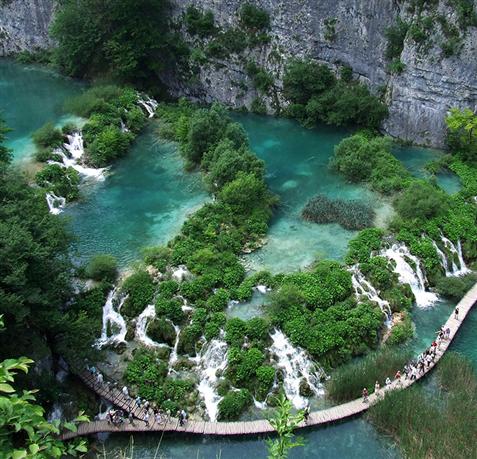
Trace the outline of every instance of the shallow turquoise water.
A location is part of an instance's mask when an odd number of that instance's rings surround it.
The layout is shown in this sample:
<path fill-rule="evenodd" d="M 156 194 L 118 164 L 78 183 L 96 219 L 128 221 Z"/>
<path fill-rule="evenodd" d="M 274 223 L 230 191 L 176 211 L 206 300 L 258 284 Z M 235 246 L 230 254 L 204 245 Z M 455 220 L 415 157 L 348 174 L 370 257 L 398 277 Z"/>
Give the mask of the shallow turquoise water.
<path fill-rule="evenodd" d="M 201 206 L 207 198 L 200 176 L 196 174 L 184 174 L 183 163 L 176 149 L 172 144 L 158 143 L 155 139 L 152 125 L 145 133 L 138 137 L 127 157 L 116 163 L 105 181 L 93 185 L 85 191 L 82 201 L 68 206 L 66 214 L 71 217 L 72 227 L 77 239 L 75 255 L 80 259 L 85 259 L 96 253 L 109 253 L 115 256 L 123 267 L 138 259 L 141 249 L 147 246 L 167 243 L 178 232 L 187 215 Z"/>
<path fill-rule="evenodd" d="M 15 161 L 22 160 L 29 157 L 35 150 L 31 138 L 31 133 L 47 122 L 51 121 L 58 125 L 70 120 L 71 116 L 66 115 L 63 110 L 65 100 L 80 93 L 85 84 L 63 77 L 49 70 L 40 67 L 21 64 L 9 59 L 0 59 L 0 115 L 12 130 L 8 135 L 7 146 L 13 149 Z"/>
<path fill-rule="evenodd" d="M 124 265 L 136 258 L 141 247 L 149 244 L 165 242 L 178 230 L 187 213 L 207 199 L 197 175 L 183 175 L 181 159 L 171 145 L 154 143 L 150 130 L 139 138 L 129 156 L 116 164 L 111 175 L 103 182 L 86 189 L 84 200 L 70 208 L 67 213 L 72 219 L 72 225 L 78 237 L 77 252 L 82 258 L 98 251 L 108 251 L 118 256 Z M 263 257 L 258 263 L 278 265 L 276 270 L 291 269 L 306 265 L 314 259 L 317 253 L 336 258 L 343 254 L 352 232 L 347 232 L 334 225 L 307 225 L 299 220 L 299 212 L 308 198 L 319 192 L 351 198 L 372 197 L 365 189 L 345 184 L 326 169 L 333 146 L 347 133 L 329 128 L 306 130 L 292 121 L 246 115 L 236 115 L 249 132 L 253 149 L 266 161 L 268 183 L 280 196 L 284 205 L 275 217 L 271 229 L 269 246 L 262 251 Z M 9 144 L 14 148 L 16 158 L 20 159 L 31 151 L 30 133 L 49 120 L 57 122 L 63 118 L 62 106 L 64 99 L 81 91 L 81 85 L 44 70 L 0 60 L 0 108 L 14 132 L 9 134 Z M 400 456 L 389 441 L 362 419 L 355 419 L 345 423 L 305 432 L 306 446 L 291 452 L 291 458 L 394 458 Z M 184 458 L 189 457 L 214 458 L 221 453 L 221 458 L 267 457 L 263 439 L 223 439 L 165 436 L 160 451 L 168 458 Z M 430 343 L 436 330 L 449 315 L 453 305 L 443 303 L 427 310 L 415 310 L 414 315 L 418 336 L 411 344 L 413 350 L 421 350 Z M 460 331 L 452 348 L 467 355 L 477 366 L 477 312 L 473 311 Z M 152 435 L 135 436 L 135 458 L 153 458 L 160 437 Z M 410 149 L 404 163 L 418 174 L 426 160 L 416 154 L 420 149 Z M 128 442 L 127 437 L 111 436 L 105 444 L 109 452 L 117 446 L 126 447 Z"/>

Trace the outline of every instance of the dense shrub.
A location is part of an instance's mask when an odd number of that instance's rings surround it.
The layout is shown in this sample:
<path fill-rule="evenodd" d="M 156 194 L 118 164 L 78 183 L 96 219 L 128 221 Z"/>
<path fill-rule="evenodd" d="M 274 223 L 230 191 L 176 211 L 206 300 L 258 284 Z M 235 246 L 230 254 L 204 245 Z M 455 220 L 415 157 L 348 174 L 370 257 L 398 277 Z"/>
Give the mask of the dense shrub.
<path fill-rule="evenodd" d="M 264 69 L 260 67 L 253 61 L 249 61 L 246 66 L 245 69 L 248 75 L 252 80 L 255 86 L 259 91 L 266 94 L 274 83 L 274 79 L 272 75 Z"/>
<path fill-rule="evenodd" d="M 367 204 L 357 201 L 347 201 L 339 199 L 331 199 L 324 195 L 318 195 L 309 200 L 302 212 L 302 217 L 307 220 L 317 223 L 325 224 L 328 223 L 337 223 L 347 229 L 354 230 L 359 230 L 371 226 L 375 215 L 373 209 Z"/>
<path fill-rule="evenodd" d="M 122 309 L 122 314 L 129 318 L 133 318 L 140 314 L 147 305 L 152 303 L 155 291 L 155 286 L 149 274 L 145 271 L 138 271 L 127 277 L 122 286 L 122 291 L 128 295 L 128 297 Z"/>
<path fill-rule="evenodd" d="M 405 311 L 403 314 L 402 321 L 392 327 L 391 333 L 387 341 L 387 343 L 391 345 L 395 345 L 403 343 L 413 337 L 414 333 L 414 329 L 411 318 Z"/>
<path fill-rule="evenodd" d="M 456 108 L 452 108 L 449 114 L 446 118 L 446 122 L 448 130 L 447 135 L 447 140 L 449 148 L 455 153 L 462 157 L 465 161 L 474 161 L 477 157 L 477 117 L 471 109 L 467 108 L 462 109 Z"/>
<path fill-rule="evenodd" d="M 360 360 L 341 367 L 334 371 L 326 385 L 328 396 L 334 401 L 338 403 L 346 402 L 360 397 L 364 386 L 371 393 L 377 380 L 384 387 L 384 381 L 388 376 L 392 379 L 397 370 L 402 370 L 403 366 L 410 360 L 411 356 L 409 352 L 390 347 L 385 347 L 380 350 L 367 356 Z"/>
<path fill-rule="evenodd" d="M 106 254 L 99 254 L 92 257 L 88 262 L 85 268 L 85 275 L 90 278 L 97 281 L 101 281 L 114 282 L 118 274 L 118 267 L 116 258 L 114 256 Z"/>
<path fill-rule="evenodd" d="M 155 307 L 157 316 L 167 318 L 171 320 L 175 324 L 179 324 L 183 322 L 185 318 L 184 313 L 182 309 L 182 304 L 180 300 L 176 299 L 166 299 L 163 295 L 159 295 L 156 301 Z"/>
<path fill-rule="evenodd" d="M 395 200 L 395 208 L 401 216 L 406 219 L 419 219 L 424 220 L 433 218 L 442 215 L 448 208 L 448 199 L 446 193 L 426 182 L 422 181 L 415 181 Z"/>
<path fill-rule="evenodd" d="M 78 172 L 74 169 L 70 167 L 66 168 L 56 164 L 47 164 L 35 175 L 35 182 L 47 191 L 52 191 L 55 195 L 64 197 L 68 200 L 76 200 L 79 196 L 79 190 L 78 186 L 80 182 L 80 178 Z"/>
<path fill-rule="evenodd" d="M 368 88 L 358 82 L 350 80 L 349 75 L 345 75 L 346 80 L 338 80 L 327 66 L 318 64 L 312 61 L 300 60 L 294 60 L 287 65 L 283 79 L 283 94 L 291 103 L 287 109 L 288 115 L 297 119 L 306 125 L 310 126 L 320 121 L 336 125 L 357 125 L 376 129 L 387 115 L 387 107 L 369 92 Z"/>
<path fill-rule="evenodd" d="M 155 341 L 159 343 L 165 343 L 173 347 L 176 339 L 176 333 L 173 325 L 169 321 L 162 319 L 155 319 L 149 323 L 147 327 L 147 333 L 148 337 Z"/>
<path fill-rule="evenodd" d="M 226 375 L 235 387 L 250 387 L 252 384 L 256 376 L 256 372 L 264 362 L 265 358 L 263 352 L 256 348 L 250 348 L 246 350 L 240 350 L 237 348 L 233 347 L 229 349 L 228 358 L 228 366 L 226 370 Z"/>
<path fill-rule="evenodd" d="M 188 32 L 193 35 L 197 35 L 201 37 L 206 37 L 214 34 L 216 30 L 214 23 L 214 16 L 212 11 L 208 10 L 202 12 L 192 5 L 189 5 L 186 10 L 184 17 L 184 21 L 186 25 Z"/>
<path fill-rule="evenodd" d="M 193 323 L 187 326 L 182 329 L 179 340 L 178 347 L 178 351 L 181 353 L 191 355 L 195 355 L 197 350 L 196 346 L 201 337 L 203 333 L 203 327 L 198 323 Z"/>
<path fill-rule="evenodd" d="M 171 252 L 170 248 L 162 246 L 156 246 L 154 247 L 147 247 L 143 249 L 143 257 L 146 264 L 151 265 L 158 269 L 159 271 L 164 272 L 171 261 Z"/>
<path fill-rule="evenodd" d="M 251 30 L 256 31 L 261 29 L 265 29 L 269 28 L 270 24 L 270 18 L 268 12 L 261 8 L 260 8 L 253 4 L 247 2 L 242 5 L 239 11 L 239 16 L 241 25 Z"/>
<path fill-rule="evenodd" d="M 371 252 L 379 250 L 381 247 L 384 234 L 383 230 L 376 228 L 370 228 L 362 231 L 348 243 L 348 252 L 346 256 L 346 261 L 348 264 L 363 263 L 369 260 Z"/>
<path fill-rule="evenodd" d="M 103 167 L 109 164 L 114 160 L 126 154 L 133 137 L 131 133 L 122 132 L 120 128 L 115 126 L 109 126 L 100 132 L 88 147 L 88 159 L 90 163 L 96 167 Z"/>
<path fill-rule="evenodd" d="M 271 366 L 267 365 L 263 365 L 256 369 L 256 374 L 257 384 L 255 392 L 257 400 L 264 400 L 269 392 L 274 382 L 275 378 L 275 369 Z"/>
<path fill-rule="evenodd" d="M 386 58 L 390 60 L 397 58 L 399 58 L 401 54 L 404 47 L 404 41 L 410 25 L 398 18 L 397 23 L 386 30 L 387 45 L 385 53 Z"/>
<path fill-rule="evenodd" d="M 219 402 L 218 409 L 219 409 L 218 420 L 223 421 L 228 421 L 237 420 L 245 409 L 253 403 L 253 399 L 250 393 L 247 389 L 240 389 L 242 390 L 228 392 L 223 399 Z"/>
<path fill-rule="evenodd" d="M 473 273 L 460 277 L 441 277 L 437 280 L 436 284 L 436 288 L 439 294 L 457 302 L 467 293 L 477 280 L 477 276 Z"/>
<path fill-rule="evenodd" d="M 33 133 L 32 137 L 35 144 L 38 148 L 53 148 L 61 146 L 63 142 L 63 135 L 60 129 L 55 128 L 54 123 L 48 122 Z"/>
<path fill-rule="evenodd" d="M 246 334 L 247 330 L 247 326 L 246 322 L 239 318 L 232 318 L 227 321 L 225 329 L 225 341 L 231 346 L 241 347 L 244 341 Z"/>

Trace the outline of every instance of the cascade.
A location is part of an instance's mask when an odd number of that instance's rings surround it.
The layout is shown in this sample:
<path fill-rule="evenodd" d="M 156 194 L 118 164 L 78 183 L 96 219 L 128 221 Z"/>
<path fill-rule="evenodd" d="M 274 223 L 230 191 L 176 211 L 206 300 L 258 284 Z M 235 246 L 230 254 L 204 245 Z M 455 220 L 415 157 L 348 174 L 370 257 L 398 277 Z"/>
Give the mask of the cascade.
<path fill-rule="evenodd" d="M 435 241 L 431 239 L 432 244 L 436 251 L 439 257 L 441 262 L 441 266 L 443 267 L 446 276 L 451 276 L 452 272 L 449 271 L 448 265 L 447 258 L 444 252 L 440 249 Z"/>
<path fill-rule="evenodd" d="M 323 370 L 319 369 L 318 376 L 311 360 L 307 354 L 303 349 L 293 346 L 285 335 L 276 328 L 271 336 L 273 342 L 270 348 L 271 353 L 276 355 L 277 361 L 277 367 L 283 370 L 284 376 L 283 386 L 287 397 L 297 409 L 303 409 L 307 404 L 307 399 L 301 396 L 299 392 L 301 378 L 304 378 L 315 395 L 322 395 L 324 391 L 319 378 L 324 375 Z"/>
<path fill-rule="evenodd" d="M 415 297 L 416 303 L 419 307 L 427 307 L 435 303 L 438 299 L 437 295 L 431 292 L 426 291 L 426 279 L 421 267 L 419 259 L 411 254 L 408 248 L 403 244 L 393 244 L 392 247 L 383 251 L 382 255 L 395 262 L 394 272 L 398 274 L 400 283 L 408 283 Z M 405 259 L 411 260 L 415 267 L 415 271 L 410 265 Z"/>
<path fill-rule="evenodd" d="M 450 251 L 451 255 L 451 262 L 452 270 L 448 275 L 446 269 L 446 275 L 457 276 L 465 275 L 471 271 L 467 267 L 463 258 L 462 248 L 460 238 L 457 242 L 457 248 L 454 243 L 441 234 L 441 239 L 445 247 Z M 455 257 L 457 257 L 458 262 L 459 266 L 455 263 Z"/>
<path fill-rule="evenodd" d="M 139 95 L 138 98 L 137 103 L 143 107 L 146 111 L 148 113 L 148 117 L 150 118 L 154 117 L 155 112 L 158 106 L 158 102 L 148 96 L 143 97 L 142 99 Z"/>
<path fill-rule="evenodd" d="M 218 412 L 218 404 L 222 398 L 218 394 L 216 388 L 218 378 L 216 372 L 225 370 L 227 363 L 227 344 L 222 339 L 213 339 L 201 352 L 199 361 L 200 375 L 200 382 L 198 386 L 198 390 L 204 401 L 210 421 L 216 421 Z"/>
<path fill-rule="evenodd" d="M 167 347 L 167 344 L 160 344 L 154 341 L 148 337 L 146 332 L 147 328 L 149 322 L 156 317 L 155 305 L 148 305 L 138 317 L 136 321 L 135 335 L 136 341 L 140 342 L 146 346 L 153 347 Z"/>
<path fill-rule="evenodd" d="M 63 416 L 63 409 L 60 403 L 58 402 L 54 402 L 52 408 L 47 417 L 48 422 L 51 422 L 55 420 L 61 420 Z"/>
<path fill-rule="evenodd" d="M 96 342 L 95 346 L 99 349 L 109 344 L 115 344 L 125 342 L 125 338 L 127 333 L 127 328 L 125 320 L 120 314 L 120 310 L 127 298 L 127 296 L 123 296 L 119 299 L 120 300 L 116 311 L 114 307 L 114 303 L 117 299 L 119 289 L 115 288 L 109 292 L 106 302 L 103 308 L 102 330 L 100 338 Z M 110 324 L 112 335 L 108 337 L 108 324 Z M 115 333 L 112 329 L 113 326 L 117 327 L 117 331 Z"/>
<path fill-rule="evenodd" d="M 174 371 L 173 368 L 174 364 L 177 362 L 178 358 L 178 347 L 180 335 L 180 331 L 181 331 L 180 327 L 174 324 L 173 324 L 176 335 L 175 343 L 174 344 L 173 348 L 169 357 L 168 367 L 169 367 L 168 373 L 169 375 Z"/>
<path fill-rule="evenodd" d="M 55 215 L 56 215 L 62 212 L 64 207 L 66 203 L 66 199 L 63 197 L 56 196 L 53 192 L 47 192 L 46 195 L 46 199 L 49 210 L 49 212 Z"/>
<path fill-rule="evenodd" d="M 380 297 L 377 291 L 371 283 L 367 281 L 365 277 L 361 272 L 358 265 L 356 264 L 349 269 L 352 274 L 352 283 L 355 294 L 358 300 L 360 296 L 364 296 L 370 300 L 378 304 L 378 305 L 386 317 L 386 324 L 389 328 L 391 326 L 392 316 L 392 312 L 389 303 L 381 298 Z"/>

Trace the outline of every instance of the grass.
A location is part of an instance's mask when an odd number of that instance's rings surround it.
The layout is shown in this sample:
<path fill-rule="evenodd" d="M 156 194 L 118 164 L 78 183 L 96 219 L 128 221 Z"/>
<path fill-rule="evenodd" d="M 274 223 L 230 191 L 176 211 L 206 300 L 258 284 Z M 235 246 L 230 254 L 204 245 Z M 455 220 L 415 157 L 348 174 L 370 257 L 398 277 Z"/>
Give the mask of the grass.
<path fill-rule="evenodd" d="M 397 349 L 397 348 L 386 346 L 381 349 L 355 362 L 343 366 L 337 369 L 332 375 L 331 379 L 327 382 L 326 387 L 328 395 L 334 402 L 341 403 L 356 399 L 361 396 L 363 388 L 366 387 L 370 393 L 374 391 L 375 382 L 379 381 L 380 385 L 384 386 L 385 379 L 388 377 L 393 378 L 397 370 L 402 370 L 403 366 L 412 358 L 410 352 Z"/>
<path fill-rule="evenodd" d="M 368 416 L 371 421 L 378 429 L 394 438 L 399 444 L 403 452 L 403 456 L 419 459 L 477 458 L 477 376 L 475 371 L 468 359 L 456 353 L 450 352 L 445 355 L 439 363 L 436 375 L 440 390 L 430 393 L 420 383 L 405 390 L 389 392 L 383 401 L 371 407 Z"/>

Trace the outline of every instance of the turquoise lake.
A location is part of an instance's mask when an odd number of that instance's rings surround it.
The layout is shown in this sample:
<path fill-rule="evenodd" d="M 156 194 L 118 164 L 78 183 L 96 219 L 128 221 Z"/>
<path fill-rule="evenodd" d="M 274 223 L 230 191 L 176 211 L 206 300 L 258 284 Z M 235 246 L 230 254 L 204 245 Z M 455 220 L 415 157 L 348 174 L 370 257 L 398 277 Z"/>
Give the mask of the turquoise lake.
<path fill-rule="evenodd" d="M 105 181 L 84 187 L 82 201 L 69 206 L 65 213 L 77 238 L 74 254 L 83 260 L 97 251 L 115 254 L 124 266 L 138 258 L 142 246 L 164 243 L 176 234 L 187 215 L 208 199 L 198 174 L 184 174 L 180 157 L 173 144 L 157 142 L 154 132 L 156 126 L 152 125 L 138 138 L 128 156 L 114 166 Z M 245 114 L 233 114 L 234 118 L 242 123 L 249 134 L 252 149 L 266 162 L 268 184 L 281 197 L 281 206 L 272 220 L 267 247 L 245 258 L 252 268 L 266 267 L 275 271 L 300 269 L 318 257 L 340 258 L 345 252 L 347 243 L 354 233 L 333 225 L 314 225 L 303 222 L 299 217 L 303 204 L 316 193 L 370 201 L 384 219 L 388 213 L 389 206 L 363 187 L 347 184 L 329 171 L 327 165 L 334 146 L 347 132 L 327 127 L 307 131 L 293 121 Z M 13 149 L 17 162 L 32 154 L 31 133 L 47 121 L 60 123 L 70 118 L 63 110 L 64 100 L 82 91 L 83 85 L 40 68 L 18 64 L 9 60 L 0 60 L 0 112 L 13 130 L 8 136 L 8 145 Z M 398 458 L 399 453 L 389 440 L 361 418 L 328 427 L 304 432 L 305 447 L 292 452 L 291 458 Z M 215 439 L 211 438 L 164 436 L 160 450 L 166 458 L 266 458 L 264 439 Z M 415 309 L 414 315 L 418 336 L 410 345 L 416 351 L 427 345 L 452 309 L 453 304 L 441 303 L 426 310 Z M 469 357 L 477 366 L 477 311 L 473 311 L 452 346 Z M 442 153 L 417 148 L 401 147 L 394 152 L 415 175 L 424 175 L 423 165 Z M 134 437 L 134 458 L 153 458 L 160 437 L 155 435 L 139 435 Z M 113 457 L 116 447 L 127 447 L 128 437 L 110 436 L 105 444 L 108 457 Z M 451 193 L 458 190 L 459 185 L 455 176 L 439 177 L 439 184 Z"/>

